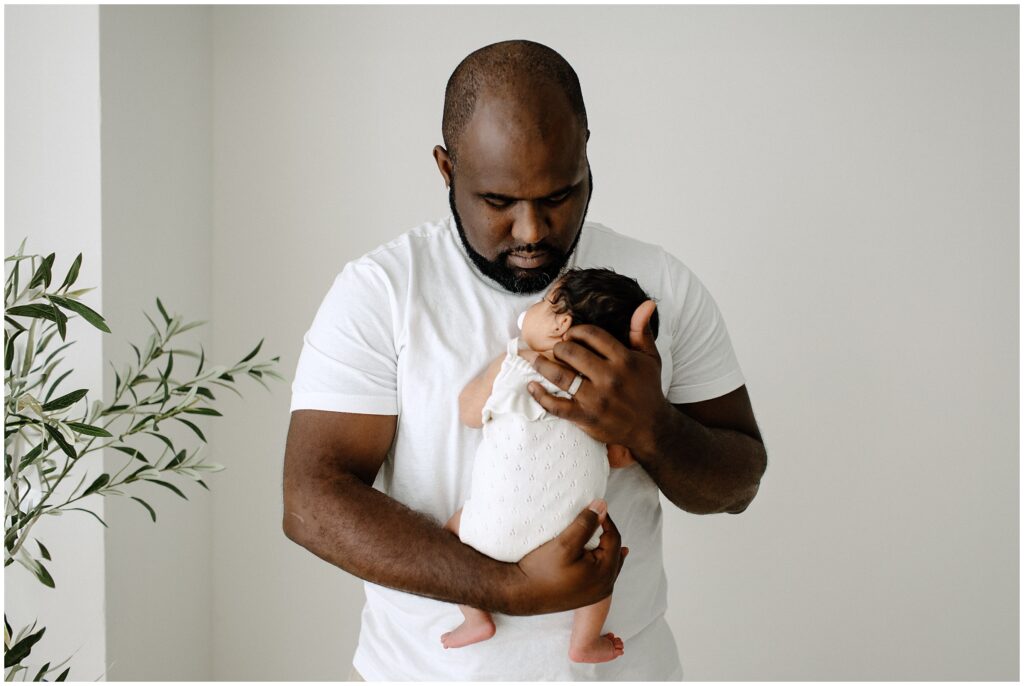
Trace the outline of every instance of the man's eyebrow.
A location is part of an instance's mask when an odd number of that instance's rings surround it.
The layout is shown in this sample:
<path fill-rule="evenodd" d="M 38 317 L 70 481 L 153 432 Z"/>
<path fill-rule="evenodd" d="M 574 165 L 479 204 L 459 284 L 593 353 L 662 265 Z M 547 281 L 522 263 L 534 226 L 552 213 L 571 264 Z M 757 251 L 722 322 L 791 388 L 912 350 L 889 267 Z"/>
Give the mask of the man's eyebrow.
<path fill-rule="evenodd" d="M 498 193 L 487 192 L 478 194 L 482 198 L 496 200 L 506 202 L 514 202 L 522 199 L 511 196 L 507 196 Z M 578 184 L 572 184 L 556 190 L 540 199 L 556 197 L 572 191 Z"/>

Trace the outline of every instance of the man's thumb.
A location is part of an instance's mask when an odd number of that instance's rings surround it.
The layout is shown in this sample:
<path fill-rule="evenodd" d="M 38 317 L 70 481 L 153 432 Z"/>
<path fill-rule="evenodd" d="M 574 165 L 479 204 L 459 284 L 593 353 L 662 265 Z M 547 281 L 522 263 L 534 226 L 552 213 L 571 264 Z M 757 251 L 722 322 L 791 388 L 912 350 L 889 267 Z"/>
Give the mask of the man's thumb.
<path fill-rule="evenodd" d="M 596 499 L 588 507 L 578 514 L 574 521 L 559 536 L 567 547 L 581 550 L 597 529 L 607 512 L 607 504 L 604 500 Z"/>
<path fill-rule="evenodd" d="M 636 350 L 650 354 L 658 355 L 654 337 L 649 324 L 656 309 L 656 303 L 652 300 L 647 300 L 636 309 L 631 318 L 629 337 L 631 347 Z"/>

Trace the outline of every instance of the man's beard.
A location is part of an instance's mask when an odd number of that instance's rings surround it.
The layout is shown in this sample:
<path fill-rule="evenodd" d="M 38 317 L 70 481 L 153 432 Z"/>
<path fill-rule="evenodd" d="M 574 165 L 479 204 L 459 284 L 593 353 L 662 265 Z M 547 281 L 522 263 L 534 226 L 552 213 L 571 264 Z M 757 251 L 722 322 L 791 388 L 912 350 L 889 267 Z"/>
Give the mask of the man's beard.
<path fill-rule="evenodd" d="M 588 178 L 589 192 L 582 219 L 571 244 L 567 250 L 563 251 L 544 241 L 504 251 L 492 262 L 475 250 L 469 243 L 455 203 L 454 191 L 455 179 L 453 173 L 449 190 L 449 204 L 462 243 L 474 265 L 486 276 L 496 282 L 507 291 L 518 294 L 529 294 L 542 291 L 557 278 L 569 260 L 579 241 L 593 191 L 592 174 L 588 166 Z M 519 274 L 507 264 L 507 256 L 513 253 L 528 255 L 536 251 L 548 251 L 552 256 L 552 260 L 544 266 L 529 270 L 529 273 Z"/>

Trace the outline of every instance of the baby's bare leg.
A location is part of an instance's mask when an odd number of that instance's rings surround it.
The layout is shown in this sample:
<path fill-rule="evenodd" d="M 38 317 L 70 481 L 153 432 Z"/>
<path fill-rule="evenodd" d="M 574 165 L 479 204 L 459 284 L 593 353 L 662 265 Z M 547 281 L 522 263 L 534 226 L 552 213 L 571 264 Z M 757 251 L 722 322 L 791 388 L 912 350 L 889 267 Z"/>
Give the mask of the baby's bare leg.
<path fill-rule="evenodd" d="M 600 635 L 611 604 L 611 596 L 608 597 L 594 604 L 575 609 L 569 652 L 570 659 L 575 662 L 597 663 L 610 661 L 624 654 L 623 642 L 611 632 Z"/>
<path fill-rule="evenodd" d="M 455 629 L 442 635 L 441 642 L 445 648 L 456 648 L 489 639 L 495 634 L 495 627 L 491 615 L 485 611 L 460 604 L 459 607 L 464 617 L 463 623 Z M 460 508 L 446 524 L 444 528 L 458 535 L 462 509 Z"/>

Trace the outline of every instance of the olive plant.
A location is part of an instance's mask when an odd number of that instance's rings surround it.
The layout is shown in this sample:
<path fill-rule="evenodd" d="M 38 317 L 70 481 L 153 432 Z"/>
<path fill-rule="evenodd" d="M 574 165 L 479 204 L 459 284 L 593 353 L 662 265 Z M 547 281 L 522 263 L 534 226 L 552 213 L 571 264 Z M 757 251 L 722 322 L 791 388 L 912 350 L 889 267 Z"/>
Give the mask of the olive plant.
<path fill-rule="evenodd" d="M 179 315 L 171 316 L 158 297 L 156 301 L 160 324 L 143 312 L 153 331 L 142 346 L 130 344 L 136 361 L 119 368 L 110 362 L 114 377 L 113 398 L 107 403 L 88 389 L 58 390 L 72 369 L 61 369 L 62 355 L 75 342 L 68 339 L 69 318 L 76 317 L 104 332 L 111 333 L 103 317 L 80 301 L 92 288 L 73 290 L 82 262 L 82 254 L 76 256 L 59 287 L 51 288 L 55 255 L 25 255 L 23 240 L 16 254 L 6 257 L 5 316 L 5 567 L 17 561 L 46 586 L 53 588 L 56 583 L 45 563 L 53 559 L 43 542 L 29 535 L 38 519 L 74 511 L 86 512 L 106 527 L 104 520 L 79 502 L 91 495 L 130 495 L 156 522 L 156 512 L 144 498 L 149 484 L 164 488 L 187 500 L 185 493 L 166 478 L 173 473 L 188 478 L 209 490 L 201 476 L 225 469 L 198 456 L 207 437 L 191 418 L 222 415 L 214 407 L 214 388 L 225 388 L 242 397 L 234 387 L 243 374 L 267 388 L 263 376 L 283 380 L 273 369 L 280 357 L 255 361 L 264 340 L 233 366 L 208 366 L 202 345 L 198 353 L 181 346 L 173 339 L 205 322 L 184 323 Z M 5 680 L 10 681 L 21 672 L 22 681 L 34 671 L 24 662 L 46 630 L 33 623 L 15 633 L 4 614 Z M 123 459 L 124 465 L 114 474 L 104 472 L 86 484 L 86 465 L 78 466 L 83 455 L 105 449 Z M 179 422 L 195 434 L 190 446 L 179 446 L 160 426 Z M 67 663 L 70 658 L 53 667 L 48 662 L 35 671 L 32 681 L 39 681 Z M 56 681 L 67 680 L 70 667 L 57 674 Z M 24 264 L 29 264 L 27 281 L 20 273 Z M 188 357 L 198 362 L 194 366 L 182 364 Z M 78 482 L 70 491 L 66 487 L 77 478 Z M 59 495 L 57 487 L 67 480 Z"/>

